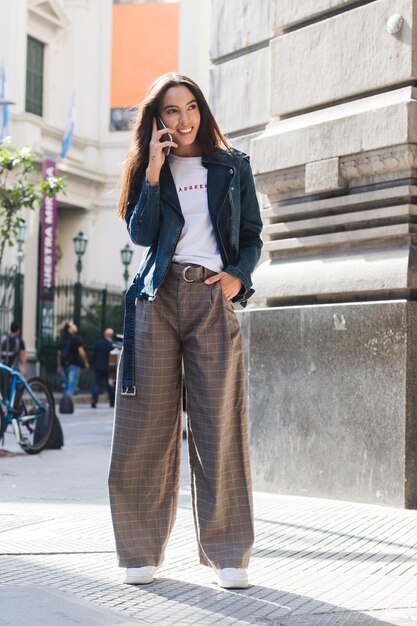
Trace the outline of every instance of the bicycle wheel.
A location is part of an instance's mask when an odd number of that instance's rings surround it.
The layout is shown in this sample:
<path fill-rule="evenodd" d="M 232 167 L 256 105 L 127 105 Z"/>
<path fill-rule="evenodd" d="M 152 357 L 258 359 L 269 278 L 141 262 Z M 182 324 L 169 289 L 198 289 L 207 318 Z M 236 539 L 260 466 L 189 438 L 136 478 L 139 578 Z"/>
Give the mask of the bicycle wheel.
<path fill-rule="evenodd" d="M 10 377 L 4 370 L 0 369 L 0 397 L 2 401 L 0 404 L 0 440 L 2 440 L 8 424 L 6 419 L 7 405 L 5 398 L 7 399 L 9 390 Z"/>
<path fill-rule="evenodd" d="M 0 403 L 0 440 L 2 440 L 7 427 L 7 423 L 2 405 Z"/>
<path fill-rule="evenodd" d="M 34 454 L 38 453 L 44 449 L 51 434 L 54 418 L 55 420 L 55 405 L 53 395 L 47 383 L 38 377 L 34 377 L 26 382 L 28 388 L 21 386 L 16 396 L 15 406 L 19 420 L 17 424 L 20 434 L 20 445 L 24 451 L 30 454 Z"/>

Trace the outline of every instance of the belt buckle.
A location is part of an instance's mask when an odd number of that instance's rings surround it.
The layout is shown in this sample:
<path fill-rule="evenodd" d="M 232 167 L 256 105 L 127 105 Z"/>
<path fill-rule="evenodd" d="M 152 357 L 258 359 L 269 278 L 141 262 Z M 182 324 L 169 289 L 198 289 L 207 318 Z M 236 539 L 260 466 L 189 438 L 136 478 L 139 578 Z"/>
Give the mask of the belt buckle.
<path fill-rule="evenodd" d="M 121 392 L 121 396 L 135 396 L 136 394 L 136 386 L 134 385 L 130 386 L 122 386 Z"/>
<path fill-rule="evenodd" d="M 191 280 L 186 277 L 186 274 L 187 270 L 192 268 L 192 266 L 191 265 L 187 265 L 182 271 L 182 276 L 183 278 L 186 282 L 193 283 L 194 281 L 195 280 Z"/>

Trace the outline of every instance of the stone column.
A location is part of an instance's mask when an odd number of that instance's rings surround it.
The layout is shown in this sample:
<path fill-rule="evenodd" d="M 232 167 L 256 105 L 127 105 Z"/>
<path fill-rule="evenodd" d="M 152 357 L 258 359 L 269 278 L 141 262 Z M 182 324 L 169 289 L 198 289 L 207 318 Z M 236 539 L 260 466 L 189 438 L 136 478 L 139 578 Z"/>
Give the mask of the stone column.
<path fill-rule="evenodd" d="M 247 350 L 252 443 L 255 487 L 278 492 L 364 501 L 417 508 L 416 301 L 416 177 L 417 171 L 416 0 L 377 0 L 360 3 L 347 0 L 232 1 L 228 4 L 242 7 L 235 31 L 238 50 L 214 60 L 214 78 L 219 106 L 227 97 L 257 111 L 258 125 L 248 114 L 232 132 L 250 152 L 258 189 L 264 196 L 264 260 L 255 273 L 257 307 L 241 315 Z M 224 79 L 238 58 L 242 71 L 231 94 Z M 262 72 L 256 71 L 257 57 L 263 54 Z M 221 4 L 216 0 L 212 7 L 219 17 Z M 258 35 L 260 15 L 264 29 L 263 39 Z M 268 121 L 264 112 L 264 97 L 268 101 Z M 260 97 L 260 81 L 267 81 Z"/>

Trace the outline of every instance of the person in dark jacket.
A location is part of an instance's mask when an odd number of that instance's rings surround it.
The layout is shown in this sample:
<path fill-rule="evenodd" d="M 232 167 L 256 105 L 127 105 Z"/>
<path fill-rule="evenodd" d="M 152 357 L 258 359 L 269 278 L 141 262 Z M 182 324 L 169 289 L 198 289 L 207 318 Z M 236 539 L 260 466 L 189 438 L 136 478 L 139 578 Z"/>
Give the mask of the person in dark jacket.
<path fill-rule="evenodd" d="M 110 353 L 113 348 L 113 336 L 114 332 L 112 328 L 107 328 L 104 332 L 103 337 L 95 343 L 93 350 L 92 362 L 91 364 L 94 374 L 94 382 L 92 392 L 92 397 L 91 404 L 92 408 L 96 408 L 99 396 L 102 391 L 103 386 L 103 382 L 107 390 L 110 406 L 114 406 L 114 396 L 112 388 L 109 384 L 108 375 L 109 357 Z"/>
<path fill-rule="evenodd" d="M 89 364 L 81 337 L 78 334 L 78 329 L 75 323 L 71 321 L 65 323 L 57 354 L 57 374 L 63 374 L 65 381 L 65 392 L 73 396 L 76 392 L 80 375 L 81 369 L 80 363 L 83 362 L 85 368 L 89 369 Z"/>
<path fill-rule="evenodd" d="M 0 361 L 7 366 L 13 368 L 17 368 L 24 377 L 27 375 L 27 356 L 25 343 L 21 337 L 21 327 L 17 322 L 13 321 L 10 327 L 10 332 L 1 337 L 1 354 Z M 11 386 L 11 376 L 0 370 L 0 392 L 4 399 L 8 398 Z"/>
<path fill-rule="evenodd" d="M 138 110 L 132 145 L 125 164 L 119 200 L 119 216 L 125 219 L 133 244 L 146 247 L 138 273 L 126 296 L 123 348 L 118 373 L 112 453 L 109 481 L 111 509 L 119 563 L 125 570 L 125 584 L 151 584 L 158 568 L 163 564 L 165 549 L 175 520 L 180 482 L 182 431 L 182 379 L 183 365 L 187 399 L 188 439 L 193 508 L 200 564 L 214 568 L 222 588 L 248 588 L 247 570 L 254 539 L 253 516 L 245 381 L 241 330 L 232 302 L 245 306 L 253 291 L 251 275 L 260 257 L 262 221 L 248 155 L 232 148 L 218 126 L 199 86 L 186 76 L 171 72 L 156 79 Z"/>
<path fill-rule="evenodd" d="M 2 336 L 1 341 L 1 362 L 12 368 L 18 368 L 24 377 L 27 373 L 27 359 L 25 343 L 21 336 L 21 327 L 17 322 L 13 321 L 11 324 L 9 333 Z"/>

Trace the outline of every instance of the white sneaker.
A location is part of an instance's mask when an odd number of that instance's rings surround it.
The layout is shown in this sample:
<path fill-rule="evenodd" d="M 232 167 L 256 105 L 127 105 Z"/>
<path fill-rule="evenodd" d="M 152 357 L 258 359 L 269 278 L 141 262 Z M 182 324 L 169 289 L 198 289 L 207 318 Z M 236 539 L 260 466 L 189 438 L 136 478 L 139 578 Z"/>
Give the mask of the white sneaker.
<path fill-rule="evenodd" d="M 228 589 L 231 588 L 239 588 L 243 589 L 249 586 L 247 570 L 243 569 L 233 568 L 225 568 L 221 569 L 215 570 L 217 574 L 218 578 L 218 583 L 220 587 Z"/>
<path fill-rule="evenodd" d="M 155 573 L 157 568 L 153 566 L 143 566 L 145 567 L 133 568 L 127 568 L 126 570 L 125 577 L 123 582 L 126 584 L 148 584 L 153 582 Z"/>

